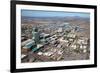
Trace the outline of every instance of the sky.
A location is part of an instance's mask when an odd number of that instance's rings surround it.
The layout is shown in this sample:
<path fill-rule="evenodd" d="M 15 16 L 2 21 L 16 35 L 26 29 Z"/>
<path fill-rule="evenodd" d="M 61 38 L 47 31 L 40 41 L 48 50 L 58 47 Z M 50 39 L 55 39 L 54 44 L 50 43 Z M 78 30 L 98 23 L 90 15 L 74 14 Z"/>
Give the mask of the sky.
<path fill-rule="evenodd" d="M 90 16 L 90 13 L 84 13 L 80 12 L 82 13 L 76 12 L 71 12 L 57 11 L 49 11 L 35 10 L 21 10 L 21 16 L 35 17 L 60 17 L 73 16 L 71 17 L 76 16 L 87 18 L 91 17 Z"/>

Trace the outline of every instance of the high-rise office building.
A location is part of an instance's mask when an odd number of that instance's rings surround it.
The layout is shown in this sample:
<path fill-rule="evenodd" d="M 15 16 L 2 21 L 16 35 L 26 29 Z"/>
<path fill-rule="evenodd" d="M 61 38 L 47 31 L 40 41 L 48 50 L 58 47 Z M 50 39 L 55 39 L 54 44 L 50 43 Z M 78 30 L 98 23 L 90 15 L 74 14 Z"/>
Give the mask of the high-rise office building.
<path fill-rule="evenodd" d="M 32 33 L 32 38 L 35 42 L 36 44 L 39 43 L 40 38 L 40 34 L 37 27 L 35 28 L 33 28 Z"/>

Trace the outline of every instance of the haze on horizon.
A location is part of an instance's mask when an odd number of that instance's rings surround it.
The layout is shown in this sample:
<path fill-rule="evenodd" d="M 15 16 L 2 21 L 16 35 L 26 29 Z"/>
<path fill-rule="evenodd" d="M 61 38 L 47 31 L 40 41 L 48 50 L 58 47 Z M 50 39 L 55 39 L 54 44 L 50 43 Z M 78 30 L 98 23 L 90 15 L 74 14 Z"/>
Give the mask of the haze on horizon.
<path fill-rule="evenodd" d="M 56 11 L 50 11 L 36 10 L 28 10 L 22 9 L 21 12 L 21 16 L 34 17 L 68 17 L 66 16 L 73 17 L 77 17 L 90 18 L 90 13 L 78 12 L 70 12 Z"/>

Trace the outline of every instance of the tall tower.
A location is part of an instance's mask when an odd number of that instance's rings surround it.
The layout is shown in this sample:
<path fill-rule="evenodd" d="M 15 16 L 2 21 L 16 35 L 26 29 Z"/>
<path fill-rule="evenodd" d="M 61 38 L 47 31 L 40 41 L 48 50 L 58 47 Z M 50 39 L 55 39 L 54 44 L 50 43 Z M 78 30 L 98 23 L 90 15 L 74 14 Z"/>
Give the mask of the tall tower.
<path fill-rule="evenodd" d="M 40 39 L 40 35 L 37 27 L 35 28 L 33 28 L 32 33 L 32 39 L 36 42 L 34 43 L 38 44 Z"/>

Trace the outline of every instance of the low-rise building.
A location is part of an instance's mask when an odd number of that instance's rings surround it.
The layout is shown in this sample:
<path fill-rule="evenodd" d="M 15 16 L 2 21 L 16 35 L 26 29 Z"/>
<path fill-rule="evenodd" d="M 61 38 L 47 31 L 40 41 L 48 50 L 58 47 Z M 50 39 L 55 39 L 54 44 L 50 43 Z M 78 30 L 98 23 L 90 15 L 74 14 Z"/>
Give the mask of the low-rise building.
<path fill-rule="evenodd" d="M 32 41 L 32 39 L 27 39 L 29 40 L 24 41 L 21 43 L 21 47 L 25 46 L 26 44 Z"/>
<path fill-rule="evenodd" d="M 31 49 L 24 46 L 24 47 L 21 48 L 21 53 L 25 55 L 25 54 L 29 54 L 28 53 Z"/>

